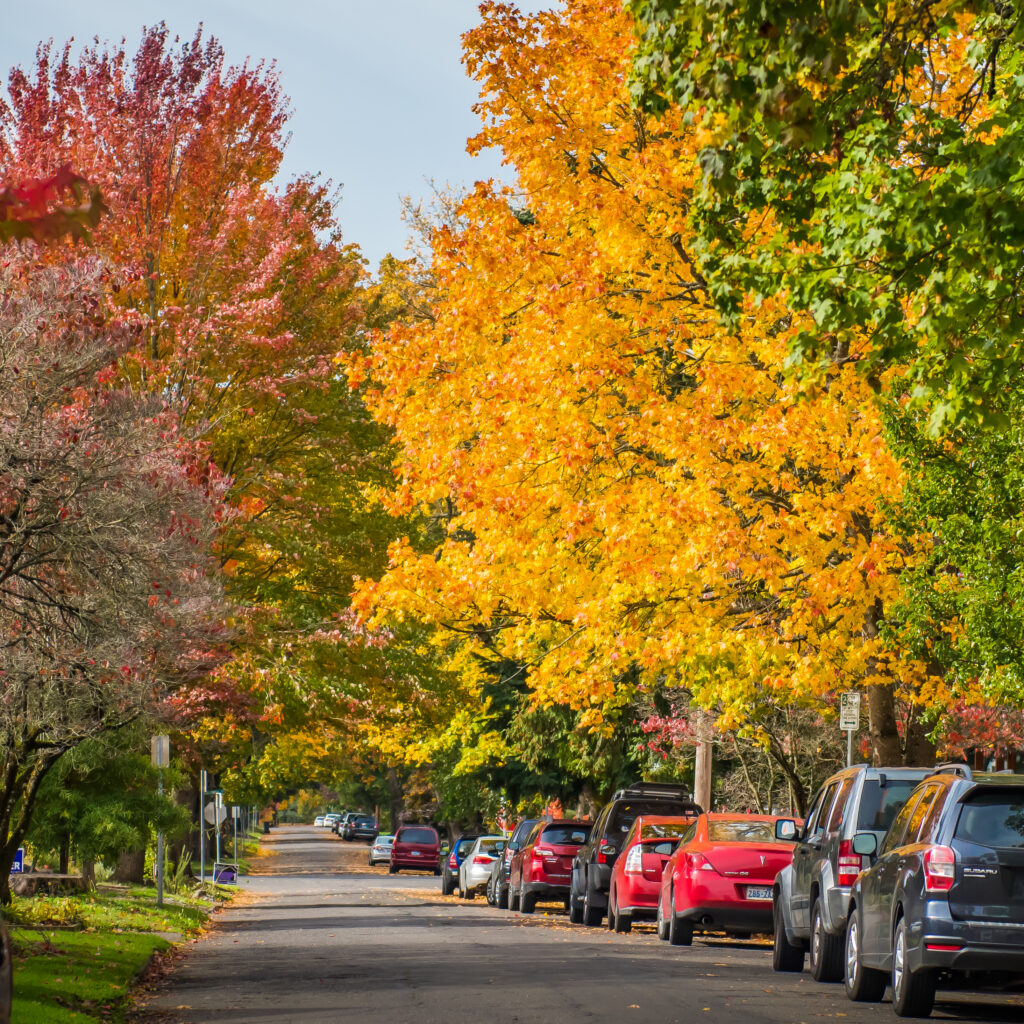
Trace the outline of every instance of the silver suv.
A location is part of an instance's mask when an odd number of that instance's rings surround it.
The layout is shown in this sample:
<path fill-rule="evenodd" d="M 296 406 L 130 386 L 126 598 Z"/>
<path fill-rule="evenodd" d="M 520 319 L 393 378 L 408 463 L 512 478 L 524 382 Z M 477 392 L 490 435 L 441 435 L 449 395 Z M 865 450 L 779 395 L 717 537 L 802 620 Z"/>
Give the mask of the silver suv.
<path fill-rule="evenodd" d="M 809 950 L 812 976 L 818 981 L 838 981 L 843 977 L 845 932 L 851 887 L 862 869 L 869 866 L 869 859 L 853 852 L 852 837 L 861 832 L 874 833 L 878 842 L 919 782 L 933 772 L 932 768 L 873 768 L 863 764 L 847 768 L 829 777 L 813 798 L 802 833 L 797 836 L 792 863 L 779 872 L 773 887 L 774 948 L 772 965 L 776 971 L 802 972 L 805 955 Z"/>

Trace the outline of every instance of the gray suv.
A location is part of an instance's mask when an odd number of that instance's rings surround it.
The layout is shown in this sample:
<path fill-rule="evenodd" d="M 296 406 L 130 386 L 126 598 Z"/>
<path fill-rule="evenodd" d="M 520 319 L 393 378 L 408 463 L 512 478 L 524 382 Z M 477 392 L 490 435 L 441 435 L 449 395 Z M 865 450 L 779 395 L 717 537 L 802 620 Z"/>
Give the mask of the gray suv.
<path fill-rule="evenodd" d="M 780 871 L 773 886 L 774 951 L 773 966 L 776 971 L 801 972 L 808 950 L 812 975 L 817 981 L 838 981 L 843 977 L 845 936 L 851 888 L 862 869 L 868 867 L 868 859 L 853 851 L 853 838 L 859 832 L 872 832 L 880 840 L 919 782 L 932 772 L 932 768 L 873 768 L 863 764 L 850 767 L 831 776 L 815 794 L 801 834 L 797 835 L 792 864 Z M 791 823 L 779 822 L 776 829 L 790 827 Z"/>

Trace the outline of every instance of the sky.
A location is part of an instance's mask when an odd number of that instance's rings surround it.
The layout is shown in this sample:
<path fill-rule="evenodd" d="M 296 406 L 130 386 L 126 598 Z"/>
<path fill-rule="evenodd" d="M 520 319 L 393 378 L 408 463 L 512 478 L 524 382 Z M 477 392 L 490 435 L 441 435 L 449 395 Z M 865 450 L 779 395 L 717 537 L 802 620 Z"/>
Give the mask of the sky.
<path fill-rule="evenodd" d="M 404 255 L 407 234 L 401 219 L 401 196 L 429 197 L 429 180 L 458 187 L 502 174 L 499 157 L 492 151 L 470 159 L 464 143 L 479 127 L 471 108 L 477 92 L 461 66 L 460 33 L 478 23 L 477 0 L 170 0 L 34 0 L 18 4 L 17 15 L 5 19 L 0 41 L 0 68 L 31 64 L 38 42 L 52 37 L 57 42 L 126 39 L 130 53 L 137 47 L 142 26 L 165 20 L 173 33 L 191 39 L 199 22 L 224 45 L 229 65 L 250 58 L 276 60 L 293 112 L 283 170 L 284 177 L 317 172 L 343 186 L 339 217 L 346 240 L 358 244 L 373 268 L 387 252 Z M 520 8 L 531 11 L 551 4 L 522 2 Z"/>

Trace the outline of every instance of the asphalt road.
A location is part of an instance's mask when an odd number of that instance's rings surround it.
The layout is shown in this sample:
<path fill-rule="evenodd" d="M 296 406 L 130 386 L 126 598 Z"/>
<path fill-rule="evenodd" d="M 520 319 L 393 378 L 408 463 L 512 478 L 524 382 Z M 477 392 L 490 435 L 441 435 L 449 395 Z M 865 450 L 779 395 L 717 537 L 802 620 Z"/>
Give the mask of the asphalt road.
<path fill-rule="evenodd" d="M 745 942 L 699 936 L 690 948 L 669 947 L 645 927 L 627 935 L 569 925 L 560 906 L 541 904 L 536 915 L 523 916 L 487 907 L 481 896 L 472 902 L 440 896 L 439 879 L 427 874 L 389 876 L 385 869 L 368 869 L 365 845 L 348 844 L 319 829 L 288 827 L 274 830 L 267 843 L 273 855 L 258 862 L 263 873 L 245 880 L 245 904 L 222 912 L 210 934 L 195 944 L 161 990 L 130 1019 L 136 1024 L 215 1022 L 219 1024 L 314 1024 L 351 1021 L 378 1024 L 579 1024 L 585 1022 L 740 1024 L 792 1024 L 839 1020 L 851 1024 L 897 1021 L 887 1001 L 879 1006 L 852 1004 L 839 986 L 815 984 L 808 975 L 790 976 L 772 973 L 768 940 Z M 1024 997 L 967 993 L 941 994 L 932 1019 L 978 1022 L 1024 1021 Z"/>

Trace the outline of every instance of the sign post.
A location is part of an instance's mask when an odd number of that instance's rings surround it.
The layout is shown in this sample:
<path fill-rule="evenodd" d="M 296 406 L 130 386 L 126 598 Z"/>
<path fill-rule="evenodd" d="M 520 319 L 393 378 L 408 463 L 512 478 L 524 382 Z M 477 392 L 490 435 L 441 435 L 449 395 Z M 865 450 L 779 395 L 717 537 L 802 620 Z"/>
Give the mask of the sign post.
<path fill-rule="evenodd" d="M 839 723 L 841 731 L 847 732 L 847 767 L 852 764 L 853 735 L 860 729 L 860 710 L 861 694 L 856 691 L 848 691 L 840 694 L 840 708 Z"/>
<path fill-rule="evenodd" d="M 205 770 L 201 769 L 200 773 L 199 814 L 200 838 L 200 883 L 202 884 L 205 880 L 205 822 L 204 817 L 206 778 L 207 774 Z"/>
<path fill-rule="evenodd" d="M 163 771 L 169 764 L 169 735 L 156 735 L 151 738 L 151 756 L 153 765 L 157 768 L 158 776 L 157 788 L 159 797 L 163 797 Z M 157 845 L 155 870 L 157 891 L 157 907 L 163 907 L 164 877 L 164 834 L 162 830 L 157 832 Z"/>

